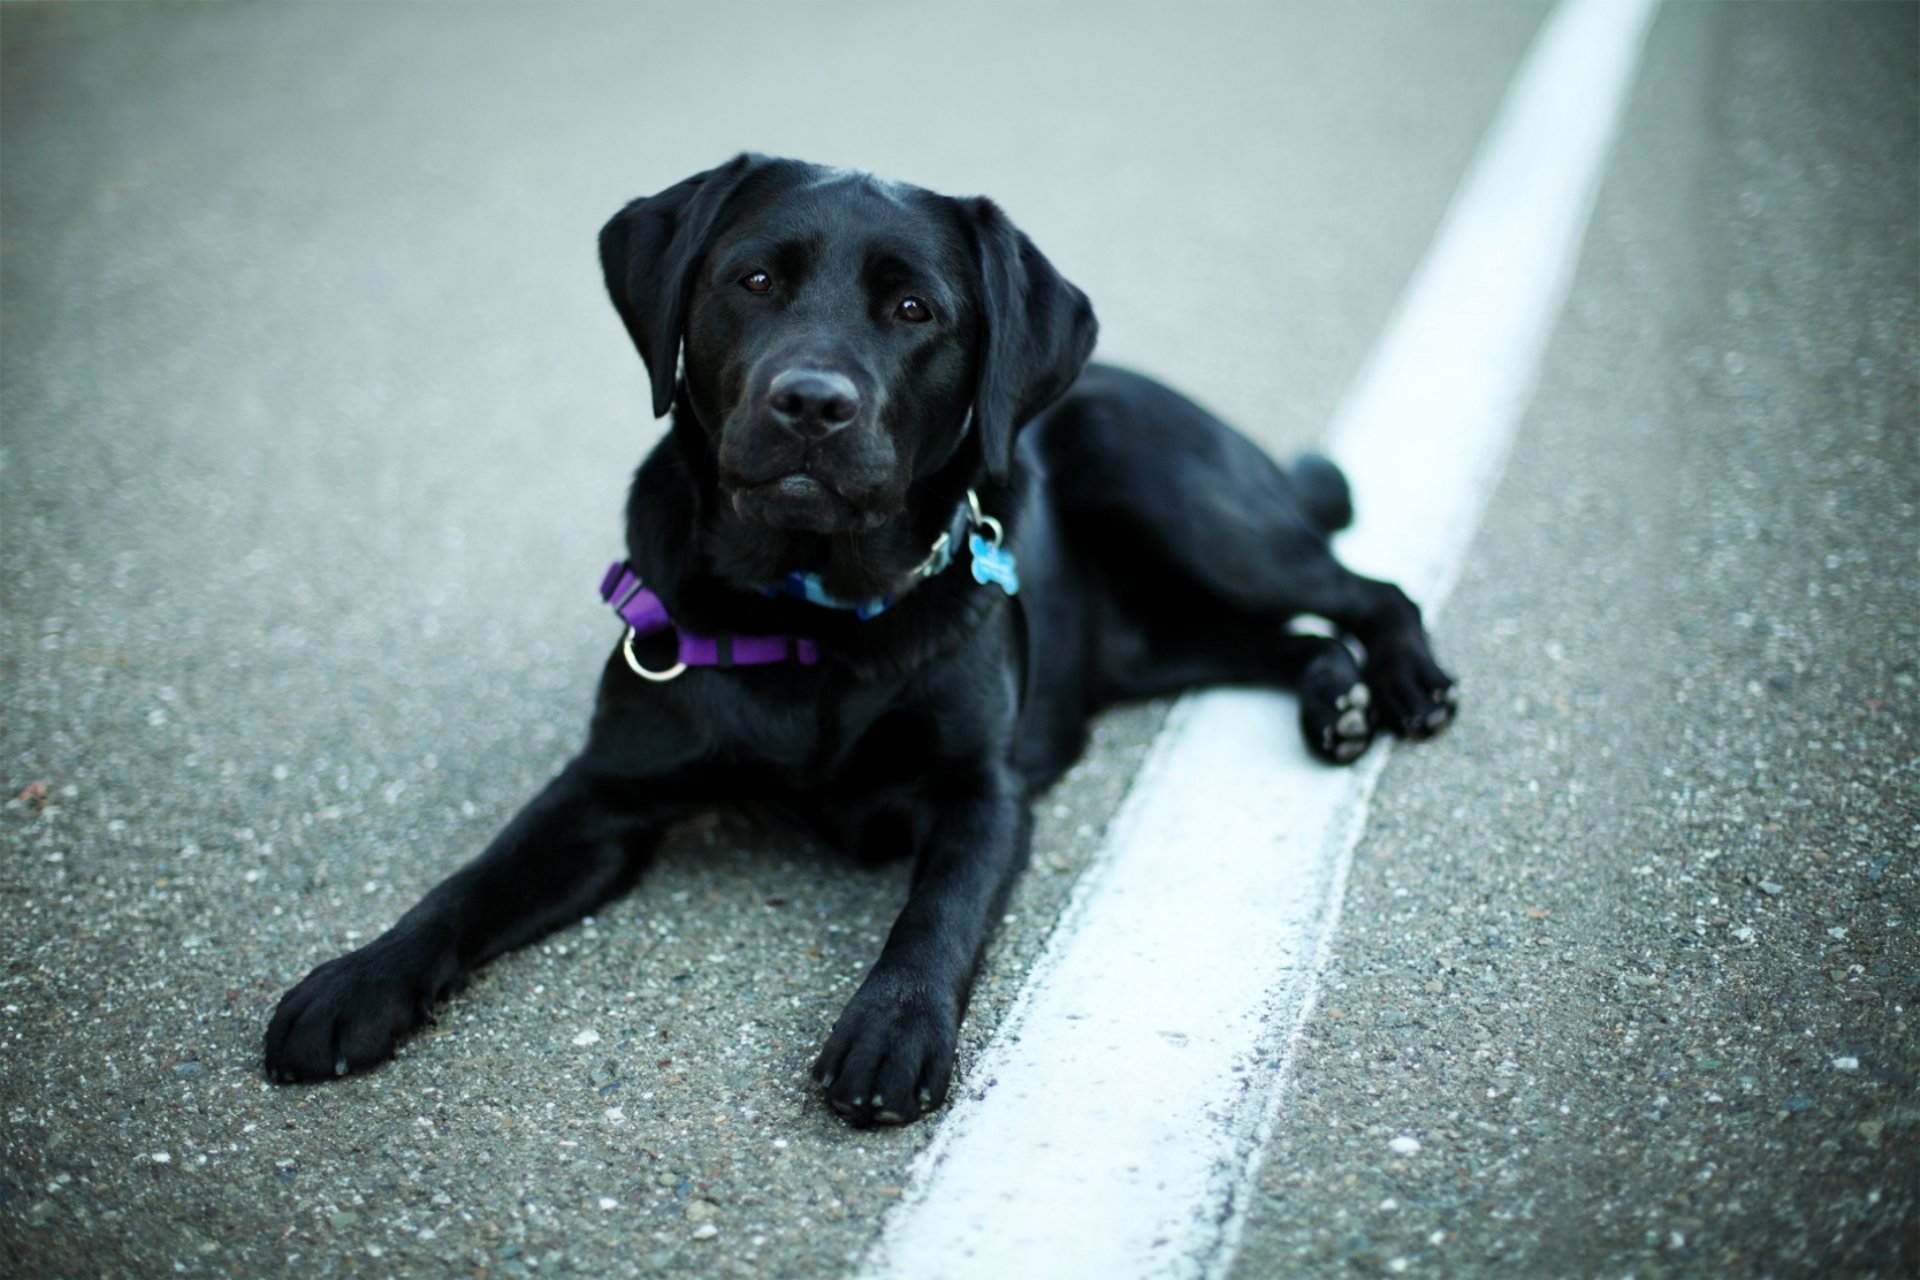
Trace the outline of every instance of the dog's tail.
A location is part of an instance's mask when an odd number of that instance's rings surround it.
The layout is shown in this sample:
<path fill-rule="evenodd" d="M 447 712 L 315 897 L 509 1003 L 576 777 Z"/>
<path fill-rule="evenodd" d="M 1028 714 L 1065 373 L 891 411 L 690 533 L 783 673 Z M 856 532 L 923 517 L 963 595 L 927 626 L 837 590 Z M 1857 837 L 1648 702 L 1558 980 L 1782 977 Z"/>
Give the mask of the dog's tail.
<path fill-rule="evenodd" d="M 1305 512 L 1325 533 L 1332 534 L 1348 527 L 1354 516 L 1350 487 L 1344 474 L 1332 461 L 1317 453 L 1306 453 L 1297 458 L 1288 471 L 1288 477 Z"/>

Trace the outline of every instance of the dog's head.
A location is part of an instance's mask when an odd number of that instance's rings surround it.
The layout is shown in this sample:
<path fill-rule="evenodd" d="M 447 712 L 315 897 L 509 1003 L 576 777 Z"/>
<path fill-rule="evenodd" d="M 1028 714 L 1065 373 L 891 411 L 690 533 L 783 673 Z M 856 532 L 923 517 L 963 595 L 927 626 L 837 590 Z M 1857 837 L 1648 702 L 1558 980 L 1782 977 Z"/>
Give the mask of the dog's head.
<path fill-rule="evenodd" d="M 988 200 L 951 198 L 863 174 L 744 154 L 621 210 L 600 233 L 606 287 L 650 372 L 656 416 L 672 410 L 683 365 L 685 397 L 734 518 L 766 530 L 831 536 L 876 529 L 906 512 L 915 484 L 966 459 L 995 477 L 1007 476 L 1017 428 L 1067 390 L 1091 352 L 1097 327 L 1089 303 Z"/>

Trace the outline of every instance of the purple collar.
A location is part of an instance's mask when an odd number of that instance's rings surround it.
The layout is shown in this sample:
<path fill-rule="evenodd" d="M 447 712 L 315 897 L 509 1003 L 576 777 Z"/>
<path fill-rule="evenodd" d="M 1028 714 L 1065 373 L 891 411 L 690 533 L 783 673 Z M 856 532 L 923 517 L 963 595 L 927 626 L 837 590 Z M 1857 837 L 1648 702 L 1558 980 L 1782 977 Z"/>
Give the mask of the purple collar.
<path fill-rule="evenodd" d="M 704 637 L 674 626 L 657 594 L 647 587 L 624 561 L 616 561 L 610 567 L 599 589 L 603 599 L 611 604 L 630 628 L 622 646 L 627 663 L 638 676 L 661 683 L 681 675 L 688 666 L 715 666 L 723 668 L 791 661 L 806 665 L 817 665 L 823 657 L 816 640 L 792 635 L 756 636 L 725 634 Z M 634 655 L 632 640 L 672 629 L 678 638 L 677 664 L 661 672 L 645 668 Z"/>
<path fill-rule="evenodd" d="M 627 562 L 615 561 L 604 576 L 599 592 L 629 626 L 621 647 L 630 669 L 644 679 L 661 683 L 676 678 L 690 666 L 736 667 L 789 661 L 815 666 L 823 659 L 818 643 L 811 638 L 791 635 L 752 636 L 733 634 L 701 636 L 676 627 L 657 594 L 645 586 Z M 910 574 L 910 583 L 938 575 L 951 564 L 957 532 L 970 525 L 967 542 L 974 580 L 983 585 L 993 583 L 1011 598 L 1020 590 L 1014 552 L 1003 545 L 1002 523 L 982 511 L 977 493 L 970 488 L 950 530 L 937 538 L 928 557 Z M 854 610 L 863 621 L 884 611 L 893 603 L 892 595 L 867 602 L 845 602 L 826 594 L 815 574 L 793 574 L 786 585 L 766 591 L 770 595 L 786 594 L 831 608 Z M 633 640 L 672 629 L 678 640 L 677 664 L 661 672 L 645 668 L 634 655 Z"/>

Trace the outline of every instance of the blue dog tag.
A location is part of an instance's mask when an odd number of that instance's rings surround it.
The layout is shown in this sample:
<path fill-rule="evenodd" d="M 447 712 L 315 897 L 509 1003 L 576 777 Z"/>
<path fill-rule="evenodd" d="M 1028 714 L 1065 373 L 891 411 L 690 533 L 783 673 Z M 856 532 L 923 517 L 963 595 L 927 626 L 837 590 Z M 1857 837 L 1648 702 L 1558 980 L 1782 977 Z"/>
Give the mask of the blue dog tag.
<path fill-rule="evenodd" d="M 1020 587 L 1015 557 L 1011 552 L 976 532 L 971 535 L 969 545 L 973 575 L 979 584 L 996 584 L 1009 596 L 1017 594 Z"/>

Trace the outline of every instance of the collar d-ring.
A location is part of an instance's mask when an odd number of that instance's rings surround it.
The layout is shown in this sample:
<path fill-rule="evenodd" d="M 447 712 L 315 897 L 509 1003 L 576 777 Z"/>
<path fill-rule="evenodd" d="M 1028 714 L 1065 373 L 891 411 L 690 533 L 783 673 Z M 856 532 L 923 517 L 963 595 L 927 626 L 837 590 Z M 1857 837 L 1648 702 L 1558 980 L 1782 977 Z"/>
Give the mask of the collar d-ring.
<path fill-rule="evenodd" d="M 637 658 L 633 649 L 633 641 L 637 635 L 634 628 L 629 626 L 622 643 L 622 651 L 625 659 L 631 670 L 642 678 L 655 683 L 665 683 L 678 677 L 686 671 L 687 665 L 684 661 L 678 662 L 670 668 L 662 671 L 656 671 L 645 667 Z"/>

